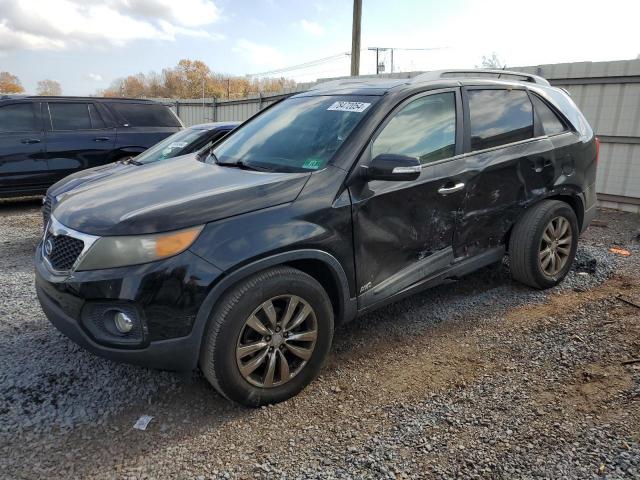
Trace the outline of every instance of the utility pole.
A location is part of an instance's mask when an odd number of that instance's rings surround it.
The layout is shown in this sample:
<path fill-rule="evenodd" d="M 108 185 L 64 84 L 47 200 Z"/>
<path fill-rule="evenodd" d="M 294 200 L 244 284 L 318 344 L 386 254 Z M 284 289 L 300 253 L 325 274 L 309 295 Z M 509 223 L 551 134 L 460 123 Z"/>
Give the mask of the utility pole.
<path fill-rule="evenodd" d="M 360 54 L 361 24 L 362 6 L 362 0 L 353 0 L 353 15 L 352 38 L 351 63 L 351 76 L 359 76 Z"/>
<path fill-rule="evenodd" d="M 379 73 L 379 54 L 380 50 L 387 50 L 386 48 L 378 47 L 371 47 L 367 49 L 370 50 L 375 50 L 376 54 L 376 75 L 380 74 Z"/>

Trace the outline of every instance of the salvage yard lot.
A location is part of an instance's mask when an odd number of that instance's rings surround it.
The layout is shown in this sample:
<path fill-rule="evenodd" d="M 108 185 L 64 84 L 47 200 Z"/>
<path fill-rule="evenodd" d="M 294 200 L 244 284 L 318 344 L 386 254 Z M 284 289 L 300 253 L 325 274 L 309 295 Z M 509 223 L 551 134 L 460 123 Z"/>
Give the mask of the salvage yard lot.
<path fill-rule="evenodd" d="M 506 265 L 497 265 L 390 306 L 338 329 L 330 359 L 321 376 L 296 398 L 282 404 L 257 410 L 241 408 L 222 399 L 199 374 L 176 374 L 111 363 L 83 351 L 49 325 L 34 296 L 32 255 L 42 229 L 38 201 L 0 202 L 0 477 L 11 478 L 326 478 L 497 477 L 638 478 L 640 474 L 640 361 L 640 312 L 640 268 L 639 216 L 603 210 L 582 239 L 577 265 L 561 286 L 542 293 L 511 282 Z M 154 416 L 146 431 L 131 429 L 142 414 Z M 626 258 L 607 251 L 615 245 L 632 253 Z"/>

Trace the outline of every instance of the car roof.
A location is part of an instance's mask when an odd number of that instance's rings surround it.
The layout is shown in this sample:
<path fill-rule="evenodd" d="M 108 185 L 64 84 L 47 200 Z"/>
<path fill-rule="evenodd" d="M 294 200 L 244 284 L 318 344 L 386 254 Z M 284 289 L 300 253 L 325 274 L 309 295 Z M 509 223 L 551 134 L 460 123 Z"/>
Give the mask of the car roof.
<path fill-rule="evenodd" d="M 189 129 L 200 130 L 208 130 L 210 131 L 220 129 L 232 129 L 238 126 L 242 122 L 236 121 L 223 121 L 221 122 L 213 122 L 194 125 L 188 127 Z"/>
<path fill-rule="evenodd" d="M 424 73 L 411 78 L 400 78 L 396 79 L 386 78 L 349 77 L 321 83 L 307 91 L 295 96 L 344 95 L 358 95 L 381 96 L 391 92 L 400 92 L 406 89 L 414 89 L 418 87 L 424 90 L 443 88 L 465 85 L 494 85 L 498 86 L 535 85 L 546 87 L 550 85 L 548 81 L 541 77 L 521 72 L 489 69 L 476 69 L 468 70 L 458 69 L 456 70 L 441 70 Z"/>
<path fill-rule="evenodd" d="M 0 96 L 0 101 L 7 100 L 41 100 L 78 101 L 107 102 L 130 103 L 162 104 L 163 103 L 148 99 L 116 97 L 98 97 L 76 96 L 49 96 L 10 94 Z"/>

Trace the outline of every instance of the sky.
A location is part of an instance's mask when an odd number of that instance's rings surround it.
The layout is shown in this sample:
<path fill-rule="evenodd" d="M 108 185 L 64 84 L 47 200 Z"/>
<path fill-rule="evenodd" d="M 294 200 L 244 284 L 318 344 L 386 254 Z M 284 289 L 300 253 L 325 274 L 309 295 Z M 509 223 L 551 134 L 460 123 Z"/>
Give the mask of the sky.
<path fill-rule="evenodd" d="M 175 65 L 183 58 L 203 60 L 216 72 L 238 75 L 259 74 L 328 58 L 311 66 L 276 74 L 301 82 L 349 74 L 353 5 L 349 0 L 6 0 L 0 0 L 0 71 L 8 71 L 18 76 L 28 93 L 35 93 L 38 80 L 50 78 L 60 82 L 65 95 L 87 95 L 107 87 L 116 78 L 140 72 L 158 71 Z M 538 0 L 534 3 L 503 0 L 363 0 L 361 74 L 375 73 L 375 54 L 370 47 L 394 47 L 394 71 L 431 70 L 441 68 L 470 68 L 481 64 L 482 56 L 494 53 L 509 67 L 576 61 L 599 61 L 637 58 L 640 53 L 640 35 L 638 31 L 640 0 L 609 0 L 605 2 L 566 0 Z M 390 51 L 380 54 L 386 72 L 390 71 Z"/>

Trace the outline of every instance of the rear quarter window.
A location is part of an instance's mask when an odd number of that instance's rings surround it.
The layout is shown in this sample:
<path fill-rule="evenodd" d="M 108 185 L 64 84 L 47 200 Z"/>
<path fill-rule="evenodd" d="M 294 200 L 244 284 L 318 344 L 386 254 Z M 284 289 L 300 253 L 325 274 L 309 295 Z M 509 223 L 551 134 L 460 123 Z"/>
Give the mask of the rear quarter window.
<path fill-rule="evenodd" d="M 126 103 L 109 103 L 109 106 L 122 120 L 126 126 L 135 127 L 181 127 L 180 122 L 168 108 L 162 105 L 158 104 Z"/>
<path fill-rule="evenodd" d="M 568 130 L 564 123 L 546 103 L 536 95 L 532 94 L 531 98 L 537 115 L 542 125 L 545 134 L 550 135 L 555 135 Z"/>

